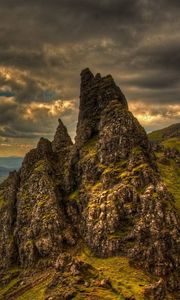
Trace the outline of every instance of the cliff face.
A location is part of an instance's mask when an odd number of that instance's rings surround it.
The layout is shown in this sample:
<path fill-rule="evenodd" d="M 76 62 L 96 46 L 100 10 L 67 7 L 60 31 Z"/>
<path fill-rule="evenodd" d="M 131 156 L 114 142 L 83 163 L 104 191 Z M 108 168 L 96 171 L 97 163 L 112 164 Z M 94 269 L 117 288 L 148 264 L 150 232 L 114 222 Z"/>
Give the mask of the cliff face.
<path fill-rule="evenodd" d="M 84 143 L 90 139 L 93 135 L 99 131 L 98 126 L 99 126 L 100 118 L 101 113 L 111 100 L 117 100 L 120 106 L 124 108 L 125 106 L 127 109 L 127 102 L 123 94 L 120 89 L 116 85 L 111 75 L 107 75 L 106 77 L 103 77 L 98 73 L 95 77 L 88 68 L 81 72 L 81 76 L 80 99 L 80 108 L 77 129 L 76 144 L 79 148 Z"/>
<path fill-rule="evenodd" d="M 74 146 L 61 120 L 52 143 L 42 138 L 39 142 L 36 149 L 31 150 L 26 156 L 19 172 L 11 174 L 9 178 L 0 186 L 1 200 L 0 214 L 1 212 L 0 247 L 1 267 L 7 268 L 12 264 L 20 264 L 23 268 L 37 266 L 41 268 L 50 267 L 55 263 L 57 270 L 59 265 L 65 269 L 69 270 L 67 266 L 72 265 L 79 273 L 90 267 L 77 263 L 71 256 L 58 258 L 60 254 L 76 255 L 81 247 L 88 247 L 95 256 L 104 258 L 116 255 L 127 256 L 131 263 L 144 269 L 162 280 L 148 291 L 146 298 L 156 294 L 156 299 L 164 299 L 164 290 L 174 291 L 178 289 L 178 218 L 174 204 L 174 200 L 161 179 L 152 149 L 144 130 L 129 110 L 125 97 L 110 75 L 103 77 L 98 73 L 95 77 L 88 68 L 81 72 L 80 110 Z"/>

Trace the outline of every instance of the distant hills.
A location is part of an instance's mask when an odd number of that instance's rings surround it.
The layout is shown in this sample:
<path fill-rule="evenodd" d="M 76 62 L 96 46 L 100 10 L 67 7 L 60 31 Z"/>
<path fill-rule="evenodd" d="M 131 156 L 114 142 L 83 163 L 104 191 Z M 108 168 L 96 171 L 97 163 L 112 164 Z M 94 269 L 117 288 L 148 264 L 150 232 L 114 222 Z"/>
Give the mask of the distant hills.
<path fill-rule="evenodd" d="M 0 157 L 0 182 L 1 182 L 8 176 L 9 172 L 13 171 L 14 170 L 18 170 L 20 168 L 23 158 L 21 157 Z"/>
<path fill-rule="evenodd" d="M 164 139 L 170 138 L 177 137 L 179 136 L 180 138 L 180 123 L 176 123 L 162 129 L 154 131 L 150 133 L 149 134 L 149 138 L 153 140 L 162 141 Z"/>
<path fill-rule="evenodd" d="M 154 131 L 148 134 L 149 139 L 154 142 L 158 142 L 165 146 L 166 147 L 174 147 L 178 149 L 180 152 L 180 123 L 177 123 L 165 128 L 162 128 L 164 129 Z"/>

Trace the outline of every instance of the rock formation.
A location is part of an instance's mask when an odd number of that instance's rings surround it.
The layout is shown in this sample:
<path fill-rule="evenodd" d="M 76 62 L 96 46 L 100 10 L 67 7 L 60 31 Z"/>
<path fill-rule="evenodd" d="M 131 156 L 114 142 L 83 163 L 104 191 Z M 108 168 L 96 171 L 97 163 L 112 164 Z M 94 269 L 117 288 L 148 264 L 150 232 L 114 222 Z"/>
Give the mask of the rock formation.
<path fill-rule="evenodd" d="M 81 79 L 80 102 L 80 108 L 77 129 L 76 141 L 76 145 L 79 147 L 96 133 L 99 131 L 98 126 L 99 126 L 100 118 L 101 113 L 111 100 L 118 100 L 119 104 L 123 107 L 127 108 L 127 102 L 124 95 L 119 88 L 115 83 L 111 75 L 107 75 L 106 77 L 102 77 L 99 73 L 94 77 L 94 76 L 88 68 L 81 72 Z"/>
<path fill-rule="evenodd" d="M 164 299 L 166 290 L 172 292 L 178 290 L 178 272 L 179 268 L 178 245 L 179 241 L 178 228 L 178 220 L 173 197 L 167 189 L 160 176 L 153 151 L 145 131 L 129 110 L 125 96 L 116 85 L 111 75 L 102 78 L 100 74 L 94 76 L 88 68 L 81 72 L 80 109 L 75 144 L 73 144 L 61 119 L 52 143 L 41 137 L 36 149 L 31 150 L 26 156 L 19 172 L 11 174 L 7 180 L 0 186 L 1 204 L 0 251 L 1 267 L 7 269 L 12 264 L 18 264 L 25 268 L 33 268 L 34 265 L 45 268 L 57 265 L 59 255 L 65 255 L 65 261 L 73 261 L 72 268 L 76 267 L 78 272 L 88 267 L 75 262 L 71 255 L 81 247 L 87 246 L 98 257 L 107 257 L 121 255 L 128 257 L 131 264 L 144 269 L 157 277 L 157 283 L 146 290 L 147 297 L 152 297 L 153 291 L 156 299 Z M 61 261 L 61 268 L 67 268 Z"/>

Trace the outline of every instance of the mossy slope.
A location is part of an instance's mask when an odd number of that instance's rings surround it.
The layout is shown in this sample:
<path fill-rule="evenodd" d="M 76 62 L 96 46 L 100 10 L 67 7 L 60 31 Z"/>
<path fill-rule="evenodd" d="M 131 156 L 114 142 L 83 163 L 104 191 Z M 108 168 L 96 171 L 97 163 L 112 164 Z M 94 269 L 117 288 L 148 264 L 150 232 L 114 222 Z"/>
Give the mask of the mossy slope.
<path fill-rule="evenodd" d="M 179 159 L 175 158 L 168 158 L 167 156 L 164 156 L 164 151 L 160 149 L 161 150 L 155 151 L 158 162 L 158 165 L 161 175 L 169 190 L 173 195 L 174 196 L 176 205 L 179 210 L 180 208 L 180 176 Z M 163 146 L 165 150 L 169 148 L 173 148 L 178 150 L 179 152 L 180 150 L 180 122 L 179 124 L 175 124 L 161 130 L 155 131 L 149 134 L 149 138 L 152 142 L 156 142 L 160 144 L 160 146 Z M 163 158 L 165 157 L 165 161 Z"/>

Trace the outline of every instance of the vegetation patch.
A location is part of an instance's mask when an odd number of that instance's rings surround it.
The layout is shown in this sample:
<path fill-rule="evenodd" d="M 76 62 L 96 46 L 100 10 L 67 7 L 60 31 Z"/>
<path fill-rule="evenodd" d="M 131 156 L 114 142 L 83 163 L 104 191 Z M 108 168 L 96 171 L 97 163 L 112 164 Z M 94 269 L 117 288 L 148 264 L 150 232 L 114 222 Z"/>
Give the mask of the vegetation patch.
<path fill-rule="evenodd" d="M 49 282 L 50 281 L 47 281 L 43 282 L 36 286 L 30 289 L 26 292 L 20 296 L 15 299 L 19 300 L 30 300 L 34 299 L 43 300 L 45 299 L 45 293 L 47 286 Z"/>
<path fill-rule="evenodd" d="M 42 172 L 46 170 L 46 161 L 44 160 L 39 160 L 35 165 L 34 171 L 38 172 Z"/>
<path fill-rule="evenodd" d="M 0 196 L 0 210 L 6 203 L 6 202 L 3 196 L 1 194 Z"/>
<path fill-rule="evenodd" d="M 171 148 L 175 148 L 180 151 L 180 139 L 176 137 L 175 137 L 173 138 L 172 138 L 162 141 L 162 145 L 164 145 L 166 147 Z"/>
<path fill-rule="evenodd" d="M 0 299 L 4 299 L 5 295 L 6 295 L 10 292 L 17 288 L 18 286 L 19 279 L 19 275 L 21 271 L 21 269 L 17 267 L 15 267 L 13 268 L 8 270 L 4 273 L 3 274 L 1 273 L 0 290 Z"/>
<path fill-rule="evenodd" d="M 163 135 L 163 131 L 162 130 L 159 130 L 152 132 L 148 134 L 149 139 L 153 141 L 160 142 L 162 139 Z"/>
<path fill-rule="evenodd" d="M 127 160 L 120 160 L 120 161 L 113 164 L 109 164 L 108 166 L 103 165 L 103 170 L 104 168 L 103 174 L 105 174 L 113 172 L 117 172 L 122 173 L 125 168 L 127 164 Z M 102 166 L 102 164 L 99 164 L 99 166 Z"/>
<path fill-rule="evenodd" d="M 180 132 L 180 123 L 177 123 L 165 128 L 158 130 L 152 132 L 148 134 L 149 139 L 152 141 L 158 142 L 164 144 L 165 147 L 174 147 L 179 149 L 180 151 L 180 138 L 179 140 Z"/>
<path fill-rule="evenodd" d="M 158 163 L 158 166 L 162 177 L 169 190 L 173 195 L 175 198 L 177 208 L 180 209 L 180 170 L 175 161 L 171 159 L 170 161 L 169 159 L 169 163 L 168 165 L 160 163 Z"/>
<path fill-rule="evenodd" d="M 74 191 L 68 196 L 68 200 L 73 201 L 79 202 L 79 190 L 78 189 Z"/>
<path fill-rule="evenodd" d="M 135 147 L 132 149 L 132 154 L 134 155 L 138 155 L 142 153 L 142 148 L 139 146 Z"/>
<path fill-rule="evenodd" d="M 13 279 L 4 287 L 0 289 L 0 297 L 1 297 L 0 299 L 4 299 L 4 295 L 8 293 L 8 292 L 13 290 L 13 289 L 17 287 L 18 279 L 19 278 L 15 278 Z"/>
<path fill-rule="evenodd" d="M 96 144 L 98 139 L 97 135 L 95 135 L 95 136 L 91 138 L 88 142 L 83 145 L 82 150 L 83 156 L 83 160 L 86 159 L 93 157 L 97 154 Z"/>
<path fill-rule="evenodd" d="M 24 278 L 23 275 L 23 269 L 15 268 L 12 269 L 7 271 L 6 276 L 10 276 L 11 278 L 9 282 L 3 287 L 2 285 L 0 288 L 0 299 L 11 299 L 26 300 L 30 300 L 34 299 L 43 300 L 45 299 L 45 292 L 50 281 L 52 277 L 52 272 L 45 272 L 39 273 L 35 275 L 31 275 L 30 277 L 25 276 Z"/>
<path fill-rule="evenodd" d="M 156 154 L 158 165 L 162 178 L 168 189 L 173 195 L 175 199 L 175 203 L 177 208 L 180 209 L 180 188 L 179 190 L 180 182 L 180 171 L 177 160 L 168 158 L 164 155 L 164 151 L 158 151 L 154 154 Z M 178 135 L 178 130 L 179 130 L 176 124 L 166 128 L 153 132 L 148 135 L 150 139 L 150 140 L 158 142 L 166 148 L 174 148 L 180 151 L 180 139 Z M 167 132 L 174 132 L 174 129 L 177 136 L 167 138 Z"/>
<path fill-rule="evenodd" d="M 106 298 L 106 293 L 104 294 L 105 298 L 101 297 L 97 299 L 126 299 L 133 296 L 136 300 L 140 300 L 144 299 L 143 292 L 145 287 L 153 282 L 153 278 L 151 277 L 143 271 L 130 266 L 127 258 L 118 256 L 104 259 L 93 256 L 89 249 L 85 249 L 81 254 L 81 259 L 88 263 L 96 269 L 98 270 L 102 277 L 109 278 L 112 284 L 113 291 L 117 291 L 111 294 L 112 298 Z M 94 290 L 94 295 L 98 296 L 97 295 L 103 291 L 100 290 L 98 291 Z M 110 296 L 107 293 L 107 297 L 110 297 Z M 74 299 L 80 299 L 79 297 Z"/>

